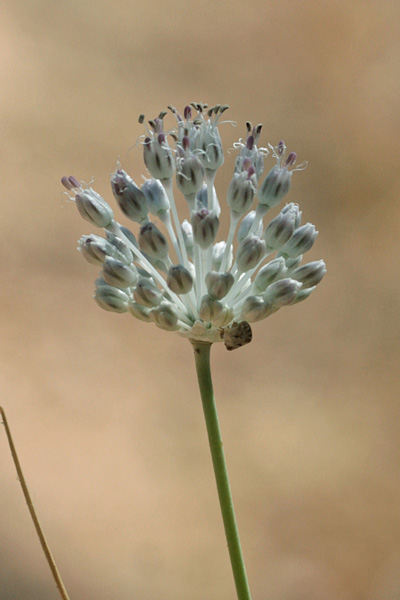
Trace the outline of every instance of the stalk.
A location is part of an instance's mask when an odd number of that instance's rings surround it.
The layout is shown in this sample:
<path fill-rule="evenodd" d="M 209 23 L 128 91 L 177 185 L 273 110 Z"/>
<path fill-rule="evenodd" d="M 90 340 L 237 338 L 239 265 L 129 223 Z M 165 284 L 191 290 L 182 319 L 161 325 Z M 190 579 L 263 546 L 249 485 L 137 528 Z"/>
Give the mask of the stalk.
<path fill-rule="evenodd" d="M 225 532 L 237 594 L 238 600 L 251 600 L 250 592 L 240 541 L 228 475 L 217 411 L 213 391 L 210 366 L 210 343 L 191 340 L 194 350 L 197 375 L 203 407 L 212 459 Z"/>

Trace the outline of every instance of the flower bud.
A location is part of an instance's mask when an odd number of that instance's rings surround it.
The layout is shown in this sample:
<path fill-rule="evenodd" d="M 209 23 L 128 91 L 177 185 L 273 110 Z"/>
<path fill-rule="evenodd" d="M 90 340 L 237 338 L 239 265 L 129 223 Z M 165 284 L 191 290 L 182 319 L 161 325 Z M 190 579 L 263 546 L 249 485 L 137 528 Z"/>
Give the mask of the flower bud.
<path fill-rule="evenodd" d="M 184 196 L 195 196 L 202 188 L 204 177 L 204 170 L 199 158 L 192 154 L 188 157 L 178 158 L 178 170 L 176 176 L 176 182 L 178 188 Z"/>
<path fill-rule="evenodd" d="M 82 189 L 75 195 L 75 202 L 79 212 L 83 218 L 96 227 L 107 227 L 113 222 L 113 212 L 111 208 L 103 198 L 91 188 L 86 189 Z"/>
<path fill-rule="evenodd" d="M 133 254 L 126 242 L 114 234 L 106 230 L 106 235 L 108 242 L 112 245 L 114 249 L 113 254 L 110 255 L 126 264 L 130 264 L 133 260 Z M 129 240 L 137 248 L 137 242 L 133 234 L 129 230 L 124 227 L 120 227 L 122 232 Z"/>
<path fill-rule="evenodd" d="M 239 217 L 248 211 L 253 201 L 256 192 L 257 182 L 256 177 L 254 173 L 254 169 L 248 171 L 244 171 L 240 173 L 235 173 L 228 188 L 227 197 L 227 202 L 233 214 Z"/>
<path fill-rule="evenodd" d="M 95 293 L 94 298 L 98 305 L 105 310 L 120 313 L 126 312 L 128 309 L 129 296 L 122 290 L 103 283 L 96 282 L 97 286 Z"/>
<path fill-rule="evenodd" d="M 226 245 L 226 241 L 222 241 L 214 244 L 212 250 L 212 269 L 217 272 L 221 266 L 223 257 L 225 253 Z M 226 267 L 228 270 L 231 266 L 233 261 L 233 250 L 231 245 L 229 252 L 228 260 L 226 264 Z"/>
<path fill-rule="evenodd" d="M 106 283 L 115 287 L 124 289 L 133 286 L 137 281 L 139 276 L 136 267 L 133 265 L 127 265 L 120 261 L 111 257 L 107 257 L 104 263 L 103 270 L 103 277 Z"/>
<path fill-rule="evenodd" d="M 141 191 L 143 192 L 148 203 L 150 213 L 159 217 L 162 218 L 166 212 L 170 210 L 170 202 L 163 186 L 158 179 L 147 179 L 141 187 Z"/>
<path fill-rule="evenodd" d="M 199 311 L 200 318 L 204 321 L 212 321 L 219 317 L 225 306 L 219 301 L 215 299 L 208 295 L 204 295 L 201 300 Z"/>
<path fill-rule="evenodd" d="M 298 281 L 302 283 L 302 289 L 304 289 L 316 286 L 323 278 L 327 271 L 325 263 L 323 260 L 319 260 L 308 263 L 297 268 L 291 273 L 291 278 Z"/>
<path fill-rule="evenodd" d="M 227 295 L 231 288 L 234 282 L 234 276 L 230 273 L 220 273 L 213 271 L 206 273 L 205 281 L 207 288 L 209 296 L 215 299 L 220 300 Z"/>
<path fill-rule="evenodd" d="M 175 266 L 171 266 L 168 272 L 167 279 L 167 285 L 174 293 L 179 294 L 186 294 L 192 289 L 193 285 L 193 278 L 190 272 L 186 268 L 179 264 Z"/>
<path fill-rule="evenodd" d="M 256 293 L 264 292 L 269 285 L 278 279 L 283 277 L 285 275 L 286 271 L 285 261 L 282 256 L 271 261 L 261 268 L 255 277 L 253 286 Z"/>
<path fill-rule="evenodd" d="M 237 234 L 237 239 L 239 244 L 247 237 L 255 219 L 256 215 L 256 211 L 252 210 L 242 220 L 239 226 Z M 262 221 L 260 221 L 256 231 L 254 233 L 257 237 L 261 236 L 263 226 L 262 225 Z"/>
<path fill-rule="evenodd" d="M 155 323 L 159 328 L 166 330 L 172 331 L 178 329 L 178 315 L 176 310 L 173 305 L 167 302 L 162 302 L 158 307 L 153 309 L 150 313 L 150 317 Z"/>
<path fill-rule="evenodd" d="M 148 202 L 144 194 L 125 171 L 118 169 L 111 177 L 111 185 L 114 196 L 122 212 L 130 219 L 136 222 L 141 223 L 147 220 L 148 210 Z"/>
<path fill-rule="evenodd" d="M 265 301 L 276 306 L 283 306 L 291 303 L 295 299 L 296 295 L 300 289 L 302 284 L 290 278 L 284 278 L 273 283 L 267 288 L 263 297 Z"/>
<path fill-rule="evenodd" d="M 181 229 L 186 250 L 189 257 L 192 257 L 193 253 L 193 242 L 194 244 L 193 235 L 193 229 L 191 225 L 187 219 L 186 219 L 182 222 L 181 227 Z"/>
<path fill-rule="evenodd" d="M 97 265 L 102 265 L 107 256 L 113 256 L 113 246 L 105 239 L 99 236 L 92 234 L 86 236 L 82 236 L 78 242 L 78 250 L 89 263 Z"/>
<path fill-rule="evenodd" d="M 287 204 L 282 208 L 281 213 L 285 215 L 288 211 L 289 212 L 294 216 L 295 220 L 295 228 L 297 228 L 300 226 L 301 222 L 302 211 L 299 210 L 299 205 L 295 203 L 292 202 Z"/>
<path fill-rule="evenodd" d="M 134 290 L 133 295 L 136 302 L 146 307 L 152 307 L 156 306 L 160 304 L 163 298 L 163 294 L 156 285 L 151 278 L 140 277 L 136 287 Z"/>
<path fill-rule="evenodd" d="M 279 250 L 293 235 L 295 228 L 295 216 L 290 210 L 284 213 L 282 211 L 278 216 L 271 221 L 264 232 L 263 236 L 266 246 L 267 252 L 271 252 L 275 250 Z"/>
<path fill-rule="evenodd" d="M 309 297 L 311 293 L 315 290 L 316 286 L 314 286 L 307 289 L 301 289 L 297 294 L 294 299 L 290 304 L 293 305 L 303 301 Z"/>
<path fill-rule="evenodd" d="M 168 246 L 166 238 L 156 226 L 154 223 L 149 222 L 141 227 L 138 240 L 140 249 L 153 258 L 163 260 L 168 257 Z"/>
<path fill-rule="evenodd" d="M 277 310 L 277 307 L 273 307 L 270 303 L 266 302 L 261 296 L 253 296 L 246 297 L 246 299 L 243 303 L 241 311 L 241 318 L 249 322 L 256 322 L 260 321 L 268 316 Z"/>
<path fill-rule="evenodd" d="M 199 128 L 198 134 L 195 140 L 195 147 L 200 151 L 198 155 L 201 162 L 206 172 L 208 171 L 213 173 L 223 164 L 224 160 L 223 148 L 220 136 L 217 128 L 206 124 L 205 124 Z"/>
<path fill-rule="evenodd" d="M 193 237 L 197 244 L 204 250 L 210 247 L 216 237 L 219 225 L 219 220 L 213 211 L 209 211 L 206 209 L 201 209 L 198 211 L 191 214 L 191 222 L 193 230 Z"/>
<path fill-rule="evenodd" d="M 260 205 L 266 205 L 270 208 L 277 206 L 286 195 L 290 188 L 292 174 L 293 173 L 283 166 L 282 168 L 275 166 L 270 170 L 265 179 L 258 192 L 258 197 Z"/>
<path fill-rule="evenodd" d="M 239 271 L 244 272 L 255 267 L 265 253 L 265 243 L 256 236 L 250 236 L 242 241 L 237 250 L 236 257 L 236 261 Z"/>
<path fill-rule="evenodd" d="M 149 322 L 151 321 L 150 312 L 151 312 L 149 308 L 144 307 L 144 306 L 133 301 L 130 301 L 128 305 L 128 311 L 131 315 L 140 320 L 145 322 Z"/>
<path fill-rule="evenodd" d="M 318 234 L 319 233 L 315 230 L 315 226 L 310 223 L 308 223 L 296 229 L 293 235 L 290 239 L 280 250 L 281 254 L 290 258 L 295 258 L 309 250 L 313 245 Z"/>
<path fill-rule="evenodd" d="M 174 170 L 174 164 L 173 155 L 170 147 L 169 146 L 164 133 L 161 119 L 155 119 L 153 123 L 155 132 L 152 136 L 152 140 L 150 137 L 146 137 L 143 143 L 143 156 L 146 167 L 154 178 L 162 180 L 168 180 L 173 176 Z"/>
<path fill-rule="evenodd" d="M 232 320 L 234 315 L 234 312 L 232 308 L 227 306 L 224 306 L 223 310 L 221 312 L 217 317 L 213 319 L 213 326 L 216 327 L 224 327 L 229 324 Z"/>

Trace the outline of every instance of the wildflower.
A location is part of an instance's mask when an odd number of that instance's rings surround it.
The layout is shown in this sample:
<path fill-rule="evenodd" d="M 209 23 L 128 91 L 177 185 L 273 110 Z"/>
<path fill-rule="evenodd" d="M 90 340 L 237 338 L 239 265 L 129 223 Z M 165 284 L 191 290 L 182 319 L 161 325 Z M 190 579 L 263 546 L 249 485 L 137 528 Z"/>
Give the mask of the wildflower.
<path fill-rule="evenodd" d="M 327 271 L 323 260 L 300 265 L 303 254 L 313 246 L 318 232 L 310 223 L 301 226 L 301 212 L 296 204 L 289 202 L 267 226 L 263 220 L 269 209 L 277 206 L 289 192 L 293 172 L 306 166 L 295 167 L 297 157 L 293 151 L 286 156 L 285 142 L 269 146 L 276 163 L 262 180 L 265 159 L 270 150 L 258 146 L 262 126 L 247 124 L 247 137 L 234 145 L 238 152 L 231 181 L 227 191 L 227 204 L 230 214 L 230 225 L 227 240 L 217 241 L 221 208 L 214 185 L 215 175 L 225 160 L 219 127 L 226 105 L 209 108 L 204 104 L 195 103 L 184 108 L 183 117 L 173 106 L 169 107 L 176 120 L 175 129 L 164 129 L 165 111 L 149 123 L 142 141 L 144 161 L 150 175 L 140 187 L 119 165 L 111 177 L 111 188 L 116 201 L 124 215 L 139 225 L 136 234 L 116 221 L 112 209 L 102 197 L 89 186 L 72 177 L 63 177 L 62 182 L 76 204 L 81 215 L 93 225 L 105 228 L 106 238 L 92 234 L 83 236 L 79 242 L 79 250 L 87 261 L 102 268 L 101 276 L 96 282 L 95 301 L 105 310 L 128 314 L 166 330 L 173 331 L 192 340 L 211 343 L 223 341 L 230 351 L 252 340 L 250 323 L 260 321 L 285 306 L 297 303 L 309 296 Z M 179 218 L 174 196 L 174 181 L 185 202 L 186 214 Z M 145 122 L 143 114 L 138 122 Z"/>

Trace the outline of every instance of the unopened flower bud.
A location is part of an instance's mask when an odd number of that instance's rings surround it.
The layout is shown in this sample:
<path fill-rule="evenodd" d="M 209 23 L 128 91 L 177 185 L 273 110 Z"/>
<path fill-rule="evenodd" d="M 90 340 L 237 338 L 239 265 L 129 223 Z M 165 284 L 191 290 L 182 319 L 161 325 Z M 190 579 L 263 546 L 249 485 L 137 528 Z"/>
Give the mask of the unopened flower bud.
<path fill-rule="evenodd" d="M 258 197 L 260 205 L 266 205 L 270 208 L 278 205 L 288 192 L 290 188 L 292 174 L 293 173 L 283 166 L 282 168 L 275 166 L 270 170 L 265 179 L 258 192 Z"/>
<path fill-rule="evenodd" d="M 204 295 L 201 300 L 200 308 L 199 313 L 200 318 L 204 321 L 212 321 L 219 317 L 225 306 L 219 301 L 213 298 L 209 295 Z"/>
<path fill-rule="evenodd" d="M 291 278 L 296 280 L 302 283 L 302 289 L 305 289 L 316 286 L 323 278 L 327 271 L 325 263 L 323 260 L 319 260 L 308 263 L 297 268 L 291 273 Z"/>
<path fill-rule="evenodd" d="M 99 285 L 97 281 L 97 286 L 94 297 L 98 305 L 105 310 L 120 313 L 126 312 L 128 309 L 129 296 L 122 290 L 106 284 Z"/>
<path fill-rule="evenodd" d="M 220 269 L 222 262 L 223 257 L 225 253 L 226 245 L 226 241 L 222 241 L 214 244 L 212 250 L 212 270 L 217 271 Z M 233 261 L 233 250 L 231 245 L 229 252 L 228 261 L 227 259 L 226 267 L 228 270 L 231 266 Z"/>
<path fill-rule="evenodd" d="M 114 252 L 110 255 L 114 258 L 118 259 L 126 264 L 130 264 L 133 260 L 133 255 L 127 243 L 119 237 L 112 233 L 106 230 L 106 234 L 108 242 L 111 243 L 114 248 Z M 138 247 L 137 242 L 132 232 L 125 228 L 126 227 L 121 227 L 121 230 L 131 243 L 136 247 Z"/>
<path fill-rule="evenodd" d="M 224 163 L 224 157 L 222 144 L 218 130 L 216 127 L 206 127 L 200 127 L 195 143 L 196 147 L 200 151 L 198 155 L 201 162 L 206 172 L 208 171 L 213 173 Z"/>
<path fill-rule="evenodd" d="M 236 261 L 239 271 L 245 272 L 255 267 L 265 253 L 265 243 L 256 236 L 250 236 L 241 242 L 237 250 L 236 257 Z"/>
<path fill-rule="evenodd" d="M 151 140 L 148 136 L 143 143 L 143 156 L 146 167 L 154 178 L 162 180 L 168 180 L 173 176 L 174 170 L 174 163 L 172 151 L 168 144 L 164 133 L 160 129 Z"/>
<path fill-rule="evenodd" d="M 278 216 L 271 221 L 264 232 L 263 236 L 266 246 L 267 252 L 278 250 L 291 238 L 295 230 L 295 216 L 292 212 L 288 211 L 284 213 L 282 211 Z"/>
<path fill-rule="evenodd" d="M 150 313 L 150 309 L 136 302 L 132 301 L 130 301 L 128 305 L 128 311 L 131 315 L 140 320 L 146 322 L 150 322 L 151 320 Z"/>
<path fill-rule="evenodd" d="M 293 305 L 303 301 L 309 297 L 312 292 L 316 289 L 316 285 L 307 289 L 301 289 L 297 294 L 294 299 L 290 304 Z"/>
<path fill-rule="evenodd" d="M 136 267 L 133 265 L 127 265 L 120 261 L 111 257 L 107 257 L 103 267 L 103 277 L 107 284 L 124 289 L 135 285 L 139 276 Z"/>
<path fill-rule="evenodd" d="M 313 245 L 318 234 L 314 225 L 308 223 L 296 229 L 293 235 L 290 239 L 280 250 L 281 254 L 290 258 L 295 258 L 309 250 Z"/>
<path fill-rule="evenodd" d="M 113 222 L 113 212 L 111 208 L 103 198 L 91 188 L 86 189 L 82 189 L 75 195 L 75 202 L 79 212 L 83 218 L 96 227 L 107 227 Z"/>
<path fill-rule="evenodd" d="M 167 258 L 168 254 L 168 244 L 166 238 L 156 226 L 154 223 L 149 222 L 141 227 L 138 240 L 140 249 L 153 258 L 163 260 Z"/>
<path fill-rule="evenodd" d="M 162 302 L 158 307 L 153 309 L 150 313 L 150 318 L 154 321 L 156 325 L 162 329 L 166 330 L 171 331 L 178 329 L 178 315 L 176 309 L 170 303 L 166 302 Z"/>
<path fill-rule="evenodd" d="M 159 217 L 162 218 L 166 212 L 170 210 L 170 203 L 164 187 L 158 179 L 147 179 L 141 187 L 141 190 L 144 194 L 148 203 L 150 213 Z"/>
<path fill-rule="evenodd" d="M 201 209 L 198 211 L 191 214 L 191 222 L 193 230 L 193 236 L 198 245 L 204 250 L 210 247 L 214 241 L 219 227 L 219 220 L 213 211 L 209 211 L 206 209 Z"/>
<path fill-rule="evenodd" d="M 234 315 L 234 312 L 232 308 L 227 306 L 224 306 L 223 310 L 221 312 L 217 317 L 213 319 L 213 323 L 214 327 L 224 327 L 229 324 L 232 320 Z"/>
<path fill-rule="evenodd" d="M 89 263 L 97 265 L 102 265 L 107 256 L 107 255 L 112 256 L 113 250 L 113 246 L 108 241 L 101 237 L 93 234 L 86 236 L 82 236 L 78 242 L 78 250 Z"/>
<path fill-rule="evenodd" d="M 283 277 L 285 275 L 286 271 L 285 261 L 282 256 L 271 261 L 261 268 L 257 274 L 254 280 L 254 289 L 256 293 L 264 292 L 269 285 L 278 279 Z"/>
<path fill-rule="evenodd" d="M 184 196 L 194 197 L 202 187 L 204 178 L 204 169 L 198 157 L 192 154 L 187 157 L 178 158 L 178 170 L 176 176 L 176 180 L 177 186 Z"/>
<path fill-rule="evenodd" d="M 186 250 L 189 257 L 192 257 L 193 253 L 193 245 L 194 241 L 193 236 L 193 230 L 192 226 L 186 218 L 182 223 L 181 225 L 181 229 Z"/>
<path fill-rule="evenodd" d="M 206 274 L 205 281 L 207 287 L 208 293 L 211 297 L 220 300 L 227 295 L 231 288 L 234 282 L 234 276 L 230 273 L 220 273 L 213 271 L 211 271 Z"/>
<path fill-rule="evenodd" d="M 163 298 L 163 294 L 156 285 L 151 278 L 141 277 L 140 278 L 133 293 L 134 298 L 137 303 L 142 305 L 146 307 L 152 307 L 156 306 L 160 304 Z"/>
<path fill-rule="evenodd" d="M 300 289 L 302 284 L 290 278 L 286 278 L 277 281 L 268 286 L 263 297 L 265 301 L 276 306 L 283 306 L 291 303 L 295 299 L 296 295 Z"/>
<path fill-rule="evenodd" d="M 228 188 L 227 197 L 227 202 L 233 214 L 239 217 L 248 211 L 253 201 L 256 192 L 257 182 L 254 170 L 244 171 L 240 173 L 235 173 Z"/>
<path fill-rule="evenodd" d="M 297 228 L 300 226 L 301 222 L 302 211 L 299 210 L 299 205 L 295 203 L 292 202 L 287 204 L 282 208 L 281 213 L 285 214 L 289 212 L 294 216 L 295 222 L 295 228 Z"/>
<path fill-rule="evenodd" d="M 186 294 L 192 289 L 193 285 L 193 278 L 190 272 L 186 268 L 179 264 L 175 266 L 170 267 L 167 277 L 167 285 L 174 293 L 179 294 Z"/>
<path fill-rule="evenodd" d="M 237 239 L 239 244 L 247 237 L 255 219 L 256 215 L 256 211 L 252 210 L 243 218 L 239 226 L 237 234 Z M 257 237 L 261 236 L 263 226 L 261 221 L 260 221 L 256 231 L 254 233 Z"/>
<path fill-rule="evenodd" d="M 241 318 L 251 323 L 253 322 L 257 322 L 262 320 L 277 310 L 277 307 L 273 307 L 271 303 L 266 302 L 261 296 L 248 296 L 243 303 L 241 311 Z"/>
<path fill-rule="evenodd" d="M 118 169 L 111 177 L 111 185 L 114 196 L 122 212 L 130 219 L 136 222 L 141 223 L 147 220 L 148 210 L 148 202 L 144 194 L 125 171 Z"/>

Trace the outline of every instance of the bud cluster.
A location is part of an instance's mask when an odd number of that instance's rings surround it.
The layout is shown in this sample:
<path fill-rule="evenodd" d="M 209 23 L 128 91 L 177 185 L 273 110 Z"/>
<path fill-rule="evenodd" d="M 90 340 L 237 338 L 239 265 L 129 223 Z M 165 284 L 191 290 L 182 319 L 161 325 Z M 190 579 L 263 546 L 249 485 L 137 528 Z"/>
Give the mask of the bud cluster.
<path fill-rule="evenodd" d="M 313 246 L 318 233 L 311 223 L 301 224 L 301 213 L 297 204 L 289 203 L 265 226 L 263 220 L 268 210 L 279 205 L 290 189 L 293 171 L 300 170 L 305 166 L 295 167 L 296 155 L 293 151 L 286 156 L 286 147 L 282 141 L 275 147 L 269 146 L 276 163 L 262 179 L 267 148 L 257 147 L 263 126 L 247 124 L 247 137 L 233 145 L 239 150 L 232 179 L 227 190 L 226 202 L 230 212 L 230 226 L 227 241 L 217 241 L 221 210 L 214 184 L 216 172 L 225 159 L 218 127 L 222 116 L 229 107 L 218 105 L 210 108 L 205 104 L 193 103 L 180 114 L 173 106 L 168 107 L 176 119 L 175 129 L 164 131 L 165 111 L 149 123 L 142 141 L 144 161 L 150 176 L 142 185 L 136 183 L 119 165 L 111 177 L 112 193 L 123 215 L 138 225 L 135 233 L 115 220 L 113 210 L 97 192 L 74 177 L 63 177 L 62 182 L 82 217 L 94 226 L 105 230 L 105 238 L 94 234 L 82 236 L 77 249 L 87 261 L 102 268 L 93 297 L 100 307 L 108 311 L 129 314 L 145 322 L 153 322 L 160 328 L 176 332 L 190 339 L 211 342 L 223 341 L 230 351 L 252 340 L 250 323 L 260 321 L 285 306 L 295 304 L 309 296 L 326 273 L 325 261 L 318 260 L 301 265 L 303 254 Z M 174 183 L 183 196 L 187 212 L 182 220 L 179 216 L 174 196 Z M 145 123 L 143 114 L 138 122 Z"/>

